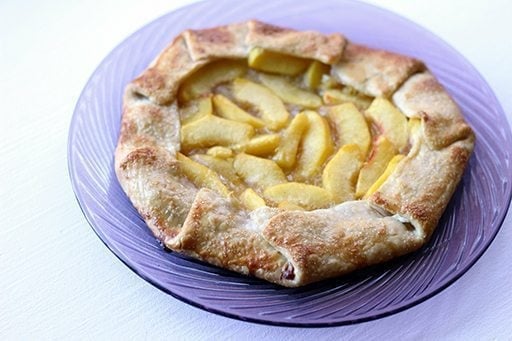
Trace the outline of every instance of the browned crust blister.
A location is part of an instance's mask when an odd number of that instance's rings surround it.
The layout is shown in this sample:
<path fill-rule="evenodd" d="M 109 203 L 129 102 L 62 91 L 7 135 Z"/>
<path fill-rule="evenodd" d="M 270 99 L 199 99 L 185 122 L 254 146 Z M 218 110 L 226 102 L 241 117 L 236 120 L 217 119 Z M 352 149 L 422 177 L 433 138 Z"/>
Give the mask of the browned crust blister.
<path fill-rule="evenodd" d="M 116 174 L 122 187 L 153 233 L 171 249 L 225 268 L 287 286 L 297 286 L 340 275 L 368 265 L 382 262 L 415 250 L 428 241 L 459 181 L 474 145 L 474 137 L 471 129 L 465 122 L 457 106 L 421 61 L 389 52 L 373 49 L 348 42 L 341 34 L 326 35 L 312 31 L 300 32 L 255 21 L 250 21 L 208 29 L 184 31 L 169 45 L 139 77 L 126 87 L 121 130 L 115 157 Z M 233 198 L 224 198 L 209 189 L 198 189 L 180 173 L 176 154 L 180 148 L 180 125 L 176 96 L 181 81 L 206 64 L 219 58 L 246 58 L 253 47 L 320 61 L 333 66 L 331 72 L 338 81 L 370 96 L 389 98 L 406 116 L 421 118 L 421 130 L 408 154 L 384 183 L 368 200 L 351 201 L 326 209 L 307 212 L 282 210 L 267 207 L 248 212 L 240 209 Z"/>

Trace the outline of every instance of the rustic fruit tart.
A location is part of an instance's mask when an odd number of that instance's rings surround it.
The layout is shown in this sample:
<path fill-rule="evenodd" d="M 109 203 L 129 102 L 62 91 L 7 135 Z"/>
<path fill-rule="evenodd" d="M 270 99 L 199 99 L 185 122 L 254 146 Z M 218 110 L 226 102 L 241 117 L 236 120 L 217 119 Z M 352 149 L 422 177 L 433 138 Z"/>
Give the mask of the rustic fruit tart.
<path fill-rule="evenodd" d="M 420 60 L 355 44 L 339 34 L 326 35 L 310 31 L 296 31 L 255 21 L 249 21 L 209 29 L 185 31 L 174 40 L 141 75 L 126 87 L 121 131 L 115 157 L 116 174 L 124 190 L 153 233 L 170 249 L 225 268 L 287 286 L 298 286 L 347 273 L 356 269 L 388 260 L 417 249 L 428 241 L 461 177 L 474 145 L 474 136 L 457 106 Z"/>

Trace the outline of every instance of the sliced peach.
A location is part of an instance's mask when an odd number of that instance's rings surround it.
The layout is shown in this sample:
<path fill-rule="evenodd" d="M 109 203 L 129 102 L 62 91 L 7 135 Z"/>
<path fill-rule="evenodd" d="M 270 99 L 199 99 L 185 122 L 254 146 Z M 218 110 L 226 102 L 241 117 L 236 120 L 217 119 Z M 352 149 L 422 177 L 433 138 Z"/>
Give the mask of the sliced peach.
<path fill-rule="evenodd" d="M 249 124 L 256 128 L 260 128 L 265 126 L 265 122 L 258 118 L 248 113 L 244 110 L 239 107 L 223 95 L 218 94 L 213 96 L 213 102 L 215 109 L 216 114 L 221 117 L 232 120 Z"/>
<path fill-rule="evenodd" d="M 197 147 L 208 147 L 217 145 L 226 146 L 248 141 L 254 134 L 254 128 L 248 124 L 225 119 L 210 115 L 194 121 L 181 127 L 181 142 L 182 146 L 186 151 Z"/>
<path fill-rule="evenodd" d="M 385 136 L 394 146 L 398 151 L 402 151 L 406 148 L 408 140 L 408 133 L 407 120 L 406 116 L 399 111 L 391 102 L 386 99 L 378 97 L 380 98 L 375 98 L 370 106 L 366 111 L 367 116 L 377 128 L 381 134 Z"/>
<path fill-rule="evenodd" d="M 271 160 L 266 159 L 242 153 L 234 158 L 233 166 L 235 171 L 249 186 L 253 186 L 259 189 L 263 189 L 281 183 L 287 182 L 286 176 L 278 165 Z"/>
<path fill-rule="evenodd" d="M 267 156 L 274 153 L 276 149 L 279 145 L 281 138 L 279 134 L 263 134 L 255 137 L 248 141 L 247 143 L 235 146 L 233 148 L 237 151 L 242 151 L 249 154 L 253 155 L 262 156 Z"/>
<path fill-rule="evenodd" d="M 405 156 L 400 154 L 399 155 L 395 155 L 388 164 L 385 170 L 375 182 L 368 190 L 364 196 L 364 199 L 370 196 L 377 191 L 388 178 L 394 171 L 399 163 Z"/>
<path fill-rule="evenodd" d="M 222 182 L 217 173 L 209 169 L 203 165 L 192 160 L 178 152 L 176 157 L 179 162 L 179 168 L 188 179 L 195 185 L 199 188 L 205 187 L 217 192 L 222 195 L 227 197 L 229 195 L 229 191 L 226 187 Z"/>
<path fill-rule="evenodd" d="M 220 60 L 208 64 L 204 66 L 187 78 L 182 84 L 179 90 L 178 95 L 180 102 L 187 102 L 204 94 L 211 93 L 214 87 L 220 83 L 227 82 L 244 75 L 247 71 L 247 66 L 244 61 L 234 60 Z"/>
<path fill-rule="evenodd" d="M 255 47 L 249 52 L 248 62 L 249 66 L 257 70 L 287 75 L 296 75 L 305 70 L 310 62 L 309 60 L 266 50 L 259 47 Z"/>
<path fill-rule="evenodd" d="M 284 77 L 266 74 L 260 74 L 259 79 L 263 85 L 264 85 L 274 92 L 278 97 L 286 103 L 298 105 L 307 108 L 316 108 L 322 106 L 322 101 L 319 96 L 311 92 L 304 90 L 293 84 Z"/>
<path fill-rule="evenodd" d="M 250 188 L 248 188 L 240 195 L 240 199 L 242 203 L 246 208 L 250 210 L 254 210 L 258 208 L 266 206 L 264 199 L 259 196 L 255 191 Z"/>
<path fill-rule="evenodd" d="M 216 157 L 223 159 L 225 159 L 229 158 L 233 156 L 233 150 L 229 148 L 221 146 L 215 146 L 208 149 L 207 152 L 208 155 Z"/>
<path fill-rule="evenodd" d="M 355 94 L 350 90 L 346 87 L 341 90 L 339 89 L 328 89 L 323 92 L 323 100 L 325 104 L 329 105 L 333 105 L 347 103 L 354 103 L 356 107 L 360 110 L 364 110 L 368 108 L 372 102 L 371 98 L 360 94 Z"/>
<path fill-rule="evenodd" d="M 359 147 L 361 152 L 364 157 L 366 156 L 371 142 L 371 137 L 368 125 L 364 117 L 354 104 L 350 103 L 338 105 L 329 108 L 327 116 L 336 132 L 337 138 L 337 143 L 340 147 L 347 144 L 355 144 Z"/>
<path fill-rule="evenodd" d="M 312 90 L 316 89 L 320 84 L 323 76 L 329 72 L 330 66 L 315 60 L 309 66 L 304 75 L 304 82 L 307 87 Z"/>
<path fill-rule="evenodd" d="M 280 209 L 292 211 L 292 210 L 299 211 L 304 211 L 304 208 L 301 207 L 297 205 L 291 203 L 287 201 L 282 201 L 276 206 Z"/>
<path fill-rule="evenodd" d="M 395 155 L 397 151 L 393 144 L 384 136 L 380 136 L 374 144 L 373 148 L 367 161 L 365 162 L 360 171 L 356 187 L 356 197 L 358 198 L 362 197 L 377 180 L 385 170 L 389 162 Z"/>
<path fill-rule="evenodd" d="M 232 90 L 234 99 L 239 102 L 253 106 L 260 114 L 262 119 L 270 129 L 277 130 L 285 126 L 289 118 L 289 114 L 281 100 L 269 89 L 259 84 L 243 79 L 237 78 L 232 83 Z"/>
<path fill-rule="evenodd" d="M 333 199 L 330 193 L 326 190 L 320 187 L 296 182 L 290 182 L 268 187 L 264 192 L 264 197 L 270 201 L 277 204 L 284 202 L 301 207 L 307 210 L 311 210 L 329 207 L 329 206 L 333 204 Z"/>
<path fill-rule="evenodd" d="M 234 188 L 240 188 L 243 184 L 242 180 L 236 173 L 233 167 L 233 159 L 222 159 L 214 156 L 203 154 L 195 154 L 191 156 L 193 160 L 205 166 L 213 171 L 219 175 L 223 179 L 232 184 Z"/>
<path fill-rule="evenodd" d="M 331 154 L 333 149 L 333 145 L 329 127 L 325 119 L 317 113 L 313 111 L 304 111 L 305 114 L 308 120 L 308 128 L 303 135 L 300 147 L 300 154 L 296 164 L 295 177 L 298 181 L 305 181 L 312 178 L 317 174 L 319 174 L 323 164 Z"/>
<path fill-rule="evenodd" d="M 338 150 L 338 152 L 332 157 L 323 170 L 322 179 L 322 183 L 324 188 L 331 193 L 335 203 L 339 203 L 355 199 L 355 187 L 360 169 L 363 163 L 363 159 L 358 145 L 354 144 L 346 144 Z"/>
<path fill-rule="evenodd" d="M 289 126 L 283 131 L 281 140 L 273 160 L 281 167 L 285 169 L 289 169 L 294 166 L 296 160 L 297 152 L 303 133 L 307 130 L 309 121 L 306 114 L 302 112 L 296 115 L 292 120 Z"/>

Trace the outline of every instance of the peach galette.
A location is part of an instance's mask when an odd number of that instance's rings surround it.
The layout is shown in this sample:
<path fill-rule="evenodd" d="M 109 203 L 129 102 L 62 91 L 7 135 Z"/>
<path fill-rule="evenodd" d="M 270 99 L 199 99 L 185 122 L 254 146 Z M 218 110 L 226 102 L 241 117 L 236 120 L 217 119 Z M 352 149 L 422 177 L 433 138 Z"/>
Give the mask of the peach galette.
<path fill-rule="evenodd" d="M 115 168 L 120 184 L 152 232 L 168 248 L 224 268 L 255 276 L 286 286 L 297 286 L 339 275 L 411 252 L 427 242 L 457 185 L 473 148 L 474 136 L 455 103 L 421 61 L 404 56 L 355 44 L 338 34 L 326 35 L 311 31 L 296 31 L 255 21 L 249 21 L 203 30 L 188 30 L 179 35 L 140 76 L 128 85 L 125 92 L 121 131 L 115 157 Z"/>

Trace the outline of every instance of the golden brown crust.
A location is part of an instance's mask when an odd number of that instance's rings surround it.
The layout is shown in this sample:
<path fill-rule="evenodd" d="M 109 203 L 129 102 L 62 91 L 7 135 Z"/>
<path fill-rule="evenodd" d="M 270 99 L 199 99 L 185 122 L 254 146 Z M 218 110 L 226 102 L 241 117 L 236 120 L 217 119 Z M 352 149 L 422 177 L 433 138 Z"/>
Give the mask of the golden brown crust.
<path fill-rule="evenodd" d="M 124 149 L 151 144 L 157 144 L 164 148 L 172 154 L 179 149 L 180 140 L 179 133 L 180 126 L 178 109 L 176 103 L 166 106 L 161 106 L 150 101 L 138 98 L 131 85 L 127 87 L 125 92 L 120 138 L 118 146 Z"/>
<path fill-rule="evenodd" d="M 424 124 L 424 131 L 426 142 L 433 148 L 437 149 L 445 147 L 456 141 L 463 139 L 473 134 L 471 129 L 465 121 L 458 107 L 441 85 L 429 71 L 413 75 L 399 88 L 393 96 L 393 102 L 403 113 L 409 117 L 421 117 Z"/>
<path fill-rule="evenodd" d="M 190 183 L 180 176 L 177 161 L 165 150 L 148 144 L 148 146 L 136 148 L 129 151 L 118 148 L 116 152 L 116 175 L 123 189 L 156 237 L 162 240 L 166 237 L 178 234 L 189 212 L 197 191 Z"/>
<path fill-rule="evenodd" d="M 206 59 L 202 60 L 194 61 L 189 54 L 185 40 L 181 34 L 172 42 L 170 46 L 159 55 L 151 67 L 144 71 L 139 77 L 132 81 L 131 85 L 134 91 L 139 94 L 149 98 L 156 103 L 162 105 L 170 103 L 175 97 L 179 85 L 182 80 L 194 71 L 208 62 Z"/>
<path fill-rule="evenodd" d="M 425 68 L 422 63 L 414 59 L 353 44 L 348 45 L 341 34 L 325 35 L 315 32 L 299 32 L 254 21 L 203 30 L 190 30 L 183 33 L 136 79 L 126 87 L 120 136 L 115 156 L 116 174 L 123 189 L 155 235 L 171 249 L 228 269 L 255 276 L 286 286 L 297 286 L 340 275 L 361 267 L 385 261 L 416 249 L 428 240 L 459 181 L 473 147 L 473 135 L 456 106 L 432 75 L 426 72 L 410 76 Z M 421 129 L 410 151 L 380 188 L 367 200 L 351 201 L 326 209 L 307 212 L 280 210 L 266 207 L 247 213 L 231 198 L 224 198 L 209 189 L 198 189 L 181 173 L 176 154 L 180 149 L 180 123 L 176 99 L 177 90 L 184 79 L 205 64 L 219 58 L 246 58 L 252 47 L 260 47 L 282 53 L 309 58 L 334 65 L 333 72 L 341 82 L 371 96 L 391 96 L 397 107 L 410 117 L 422 117 Z"/>
<path fill-rule="evenodd" d="M 403 224 L 394 218 L 382 215 L 363 201 L 355 201 L 342 204 L 335 210 L 320 210 L 308 212 L 292 211 L 284 212 L 272 218 L 262 233 L 269 242 L 289 257 L 290 262 L 294 267 L 296 277 L 293 284 L 301 285 L 332 277 L 338 276 L 363 267 L 385 261 L 412 251 L 420 247 L 424 243 L 414 230 L 410 230 Z M 284 283 L 290 287 L 291 283 Z"/>
<path fill-rule="evenodd" d="M 260 47 L 270 50 L 304 58 L 315 59 L 327 64 L 334 64 L 340 59 L 346 43 L 345 38 L 339 34 L 324 35 L 320 33 L 312 31 L 297 31 L 268 24 L 253 20 L 248 22 L 249 30 L 247 37 L 247 42 L 250 47 Z"/>
<path fill-rule="evenodd" d="M 195 257 L 215 265 L 245 274 L 250 274 L 278 284 L 281 280 L 281 276 L 287 264 L 286 258 L 282 255 L 264 239 L 259 231 L 255 231 L 245 227 L 248 221 L 247 213 L 238 210 L 234 210 L 230 201 L 207 189 L 201 189 L 198 193 L 180 232 L 177 236 L 170 236 L 164 240 L 165 245 L 172 249 Z"/>
<path fill-rule="evenodd" d="M 241 23 L 199 30 L 188 30 L 182 33 L 192 60 L 197 61 L 204 59 L 215 58 L 243 58 L 247 56 L 249 48 L 245 41 L 246 39 L 248 27 L 247 23 Z"/>
<path fill-rule="evenodd" d="M 464 140 L 458 141 L 442 149 L 433 149 L 420 138 L 408 156 L 403 159 L 387 180 L 368 200 L 394 214 L 398 214 L 417 227 L 425 241 L 429 239 L 448 203 L 457 185 L 460 180 L 473 148 L 474 142 L 473 136 L 469 136 Z"/>
<path fill-rule="evenodd" d="M 418 71 L 424 69 L 423 63 L 416 59 L 382 50 L 372 49 L 358 44 L 348 43 L 345 49 L 341 62 L 333 67 L 333 75 L 343 84 L 351 86 L 363 94 L 375 97 L 389 97 L 409 76 Z"/>
<path fill-rule="evenodd" d="M 337 62 L 340 58 L 345 44 L 345 38 L 337 33 L 328 36 L 312 31 L 300 32 L 288 29 L 279 28 L 275 26 L 253 20 L 247 22 L 200 30 L 189 30 L 184 32 L 175 39 L 166 50 L 161 53 L 148 69 L 132 82 L 134 91 L 149 98 L 155 102 L 164 105 L 171 102 L 175 95 L 181 81 L 193 72 L 210 61 L 217 58 L 245 58 L 252 47 L 261 47 L 291 55 L 314 59 L 330 64 Z"/>

